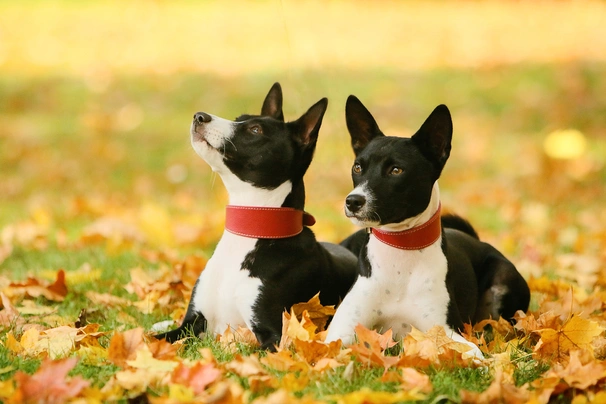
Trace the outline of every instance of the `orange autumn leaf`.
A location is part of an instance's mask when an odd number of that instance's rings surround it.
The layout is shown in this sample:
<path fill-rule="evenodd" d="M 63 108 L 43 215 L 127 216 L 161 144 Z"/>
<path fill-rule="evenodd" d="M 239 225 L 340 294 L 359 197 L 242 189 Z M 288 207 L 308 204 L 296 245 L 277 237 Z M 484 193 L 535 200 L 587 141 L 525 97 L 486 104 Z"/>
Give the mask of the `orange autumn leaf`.
<path fill-rule="evenodd" d="M 584 319 L 577 316 L 573 316 L 561 326 L 556 329 L 548 328 L 533 331 L 540 335 L 540 339 L 534 348 L 534 353 L 535 357 L 549 360 L 557 362 L 567 362 L 571 350 L 582 349 L 593 351 L 591 342 L 605 330 L 596 322 Z"/>
<path fill-rule="evenodd" d="M 286 349 L 291 345 L 292 341 L 297 339 L 307 341 L 315 339 L 317 327 L 311 320 L 306 310 L 301 314 L 301 320 L 299 321 L 297 317 L 291 309 L 291 313 L 285 312 L 283 314 L 283 323 L 281 339 L 279 345 L 279 349 Z"/>
<path fill-rule="evenodd" d="M 606 379 L 606 364 L 602 361 L 597 361 L 588 350 L 575 350 L 570 352 L 570 359 L 568 363 L 565 367 L 559 364 L 550 369 L 544 376 L 546 378 L 559 378 L 571 388 L 584 390 L 591 386 L 595 385 Z"/>
<path fill-rule="evenodd" d="M 125 368 L 127 360 L 131 360 L 135 358 L 137 349 L 144 344 L 143 337 L 143 328 L 135 328 L 121 333 L 117 332 L 112 336 L 108 350 L 108 359 L 117 366 Z"/>
<path fill-rule="evenodd" d="M 180 344 L 172 344 L 164 340 L 158 340 L 154 339 L 147 345 L 154 358 L 162 360 L 167 360 L 176 358 L 177 353 L 180 348 Z"/>
<path fill-rule="evenodd" d="M 292 310 L 299 319 L 306 310 L 310 318 L 320 332 L 324 330 L 329 319 L 335 314 L 335 310 L 334 306 L 323 306 L 320 301 L 318 293 L 307 302 L 303 303 L 299 303 L 292 306 Z"/>
<path fill-rule="evenodd" d="M 358 324 L 355 329 L 358 343 L 348 346 L 361 362 L 367 365 L 371 365 L 383 367 L 386 371 L 390 367 L 395 365 L 399 361 L 398 357 L 384 355 L 384 350 L 397 344 L 393 341 L 391 328 L 382 335 L 373 330 L 369 330 L 361 324 Z"/>
<path fill-rule="evenodd" d="M 173 372 L 171 378 L 173 383 L 177 383 L 191 388 L 195 394 L 200 394 L 205 390 L 207 386 L 219 379 L 221 375 L 221 371 L 215 367 L 213 363 L 202 364 L 201 362 L 197 362 L 192 366 L 190 367 L 182 363 L 177 366 Z"/>
<path fill-rule="evenodd" d="M 67 288 L 65 282 L 65 274 L 64 270 L 59 270 L 57 273 L 57 277 L 54 283 L 50 285 L 44 285 L 44 283 L 34 278 L 29 278 L 23 283 L 11 283 L 6 291 L 17 294 L 24 294 L 34 298 L 42 296 L 51 301 L 62 302 L 67 294 Z"/>
<path fill-rule="evenodd" d="M 217 336 L 217 339 L 223 348 L 233 353 L 238 352 L 238 344 L 241 343 L 254 347 L 258 347 L 259 343 L 256 337 L 253 332 L 249 329 L 244 327 L 239 327 L 235 330 L 232 330 L 232 327 L 228 326 L 225 331 L 222 335 Z"/>
<path fill-rule="evenodd" d="M 336 359 L 341 353 L 341 340 L 333 341 L 328 344 L 318 341 L 310 341 L 294 340 L 294 348 L 299 358 L 317 371 L 322 371 L 326 369 L 343 366 L 344 364 Z"/>
<path fill-rule="evenodd" d="M 403 340 L 403 351 L 405 352 L 397 366 L 424 367 L 431 365 L 460 365 L 467 366 L 471 363 L 471 359 L 467 353 L 471 348 L 466 344 L 455 341 L 446 335 L 444 328 L 440 326 L 434 326 L 424 334 L 413 327 L 411 331 Z"/>
<path fill-rule="evenodd" d="M 63 403 L 80 395 L 85 388 L 89 386 L 90 382 L 79 376 L 69 378 L 67 375 L 74 367 L 77 363 L 77 358 L 69 358 L 55 361 L 48 359 L 42 362 L 41 366 L 33 375 L 29 375 L 20 371 L 15 374 L 14 378 L 17 384 L 17 388 L 13 396 L 6 403 L 33 403 L 42 402 L 51 404 L 58 403 Z"/>

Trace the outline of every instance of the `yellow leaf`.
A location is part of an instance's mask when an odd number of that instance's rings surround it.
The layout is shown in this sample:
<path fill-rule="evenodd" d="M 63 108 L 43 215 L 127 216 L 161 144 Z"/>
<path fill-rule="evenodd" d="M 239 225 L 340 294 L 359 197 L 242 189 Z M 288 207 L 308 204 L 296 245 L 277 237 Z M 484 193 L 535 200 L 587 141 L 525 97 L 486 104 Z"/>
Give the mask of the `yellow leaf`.
<path fill-rule="evenodd" d="M 155 359 L 147 346 L 143 344 L 136 352 L 136 360 L 127 360 L 126 363 L 130 366 L 137 369 L 144 369 L 148 371 L 161 373 L 164 372 L 171 372 L 178 366 L 178 362 L 174 361 L 162 360 Z"/>
<path fill-rule="evenodd" d="M 540 339 L 534 348 L 534 355 L 544 359 L 567 362 L 570 351 L 574 349 L 588 350 L 593 353 L 592 341 L 605 330 L 596 322 L 576 316 L 572 316 L 559 330 L 549 328 L 534 331 L 540 335 Z"/>
<path fill-rule="evenodd" d="M 169 386 L 169 399 L 174 400 L 179 403 L 188 403 L 194 401 L 194 393 L 192 389 L 186 386 L 180 384 L 176 384 L 172 383 Z"/>
<path fill-rule="evenodd" d="M 7 333 L 6 341 L 4 342 L 4 346 L 8 349 L 14 353 L 20 353 L 24 350 L 23 349 L 22 345 L 16 340 L 12 332 Z"/>

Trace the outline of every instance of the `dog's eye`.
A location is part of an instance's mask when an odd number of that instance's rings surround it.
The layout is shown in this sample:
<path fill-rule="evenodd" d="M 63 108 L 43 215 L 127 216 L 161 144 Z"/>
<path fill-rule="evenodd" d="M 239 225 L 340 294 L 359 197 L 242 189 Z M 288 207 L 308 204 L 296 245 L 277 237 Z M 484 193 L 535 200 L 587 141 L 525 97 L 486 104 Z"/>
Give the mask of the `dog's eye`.
<path fill-rule="evenodd" d="M 390 172 L 391 175 L 399 175 L 403 173 L 403 169 L 402 169 L 398 167 L 393 167 Z"/>
<path fill-rule="evenodd" d="M 362 168 L 360 164 L 359 163 L 355 163 L 352 168 L 353 173 L 358 174 L 360 174 L 362 172 Z"/>
<path fill-rule="evenodd" d="M 263 132 L 261 126 L 257 125 L 252 125 L 254 126 L 249 127 L 249 131 L 254 134 L 257 135 L 262 134 Z"/>

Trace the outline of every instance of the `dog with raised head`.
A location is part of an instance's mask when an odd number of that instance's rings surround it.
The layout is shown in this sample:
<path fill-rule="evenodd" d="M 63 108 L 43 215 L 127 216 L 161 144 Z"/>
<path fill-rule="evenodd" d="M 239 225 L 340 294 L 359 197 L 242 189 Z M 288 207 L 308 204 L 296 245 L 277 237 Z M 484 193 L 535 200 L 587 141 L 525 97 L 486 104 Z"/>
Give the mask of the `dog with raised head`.
<path fill-rule="evenodd" d="M 321 124 L 328 102 L 326 98 L 320 100 L 295 121 L 285 123 L 282 108 L 282 91 L 279 84 L 275 83 L 264 100 L 260 115 L 242 115 L 232 121 L 202 112 L 195 113 L 191 127 L 191 140 L 194 150 L 221 178 L 229 195 L 224 232 L 213 254 L 196 283 L 182 324 L 177 329 L 155 336 L 172 342 L 192 333 L 197 335 L 203 332 L 222 333 L 229 327 L 245 326 L 252 330 L 263 348 L 272 349 L 280 339 L 282 327 L 282 313 L 294 304 L 307 301 L 319 292 L 322 305 L 336 305 L 341 301 L 354 282 L 357 272 L 357 257 L 341 245 L 318 242 L 309 226 L 314 223 L 313 217 L 304 211 L 305 193 L 303 177 L 312 160 Z"/>
<path fill-rule="evenodd" d="M 327 341 L 341 339 L 346 343 L 352 342 L 355 326 L 360 323 L 369 328 L 392 329 L 396 337 L 404 336 L 414 327 L 424 332 L 436 325 L 443 326 L 454 340 L 470 345 L 472 354 L 478 358 L 484 357 L 478 347 L 464 339 L 459 333 L 466 322 L 474 323 L 487 318 L 512 318 L 517 310 L 527 310 L 530 297 L 528 285 L 513 264 L 492 246 L 480 241 L 471 224 L 457 216 L 441 216 L 440 192 L 437 181 L 450 154 L 453 127 L 449 109 L 443 105 L 438 106 L 411 138 L 384 136 L 373 116 L 355 96 L 349 96 L 346 105 L 346 120 L 355 157 L 352 172 L 354 189 L 345 199 L 345 213 L 354 223 L 367 229 L 353 234 L 341 243 L 359 256 L 359 276 L 337 311 L 328 329 Z"/>

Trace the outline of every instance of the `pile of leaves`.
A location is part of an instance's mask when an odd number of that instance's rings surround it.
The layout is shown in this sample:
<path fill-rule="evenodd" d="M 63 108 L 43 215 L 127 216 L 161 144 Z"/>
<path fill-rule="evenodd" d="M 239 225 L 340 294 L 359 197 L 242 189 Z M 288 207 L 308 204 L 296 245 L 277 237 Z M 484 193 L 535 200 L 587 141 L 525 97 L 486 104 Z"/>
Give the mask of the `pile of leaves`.
<path fill-rule="evenodd" d="M 158 403 L 210 402 L 217 403 L 300 403 L 331 402 L 344 403 L 426 401 L 443 398 L 464 402 L 529 402 L 544 403 L 561 396 L 576 403 L 605 399 L 606 373 L 606 343 L 603 291 L 589 295 L 568 283 L 544 278 L 530 279 L 535 309 L 517 313 L 515 325 L 503 320 L 487 320 L 473 327 L 467 325 L 464 336 L 479 346 L 486 356 L 484 361 L 474 360 L 467 355 L 468 346 L 451 340 L 439 326 L 424 333 L 414 330 L 400 341 L 394 341 L 390 329 L 382 334 L 358 325 L 356 343 L 343 347 L 340 342 L 324 343 L 326 324 L 335 308 L 322 306 L 317 298 L 295 306 L 283 316 L 283 335 L 276 352 L 261 351 L 252 332 L 245 328 L 228 329 L 221 335 L 199 339 L 193 336 L 174 344 L 153 339 L 153 334 L 136 325 L 129 309 L 142 314 L 157 313 L 162 306 L 177 322 L 182 315 L 194 281 L 204 265 L 204 258 L 192 256 L 185 260 L 143 271 L 140 267 L 131 269 L 125 297 L 88 290 L 83 292 L 86 299 L 78 317 L 71 319 L 58 315 L 55 307 L 73 294 L 84 274 L 95 273 L 89 266 L 69 273 L 56 271 L 54 280 L 32 278 L 19 282 L 0 276 L 0 293 L 2 308 L 0 312 L 1 342 L 8 365 L 0 369 L 0 398 L 6 403 L 50 402 L 107 402 L 126 398 Z M 483 381 L 480 389 L 445 392 L 440 376 L 461 369 L 466 369 Z M 90 320 L 99 306 L 117 310 L 116 330 Z M 25 372 L 19 365 L 35 359 L 37 364 Z M 83 377 L 87 368 L 104 375 Z"/>

